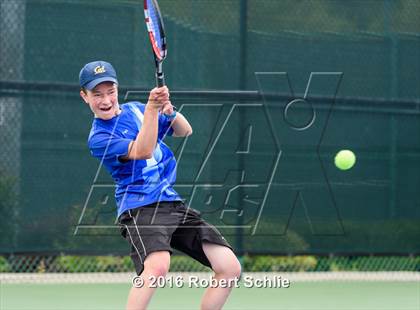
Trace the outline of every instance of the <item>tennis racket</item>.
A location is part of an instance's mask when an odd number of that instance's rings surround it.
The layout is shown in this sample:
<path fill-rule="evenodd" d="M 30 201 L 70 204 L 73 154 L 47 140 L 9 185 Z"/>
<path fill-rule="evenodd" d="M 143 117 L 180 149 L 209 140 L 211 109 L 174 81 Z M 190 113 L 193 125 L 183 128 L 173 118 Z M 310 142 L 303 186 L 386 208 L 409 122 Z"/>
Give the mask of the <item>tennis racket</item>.
<path fill-rule="evenodd" d="M 165 85 L 165 81 L 162 64 L 167 54 L 165 33 L 164 26 L 160 10 L 158 4 L 156 0 L 144 0 L 144 10 L 145 20 L 154 56 L 155 63 L 156 69 L 156 83 L 157 87 L 161 87 Z"/>

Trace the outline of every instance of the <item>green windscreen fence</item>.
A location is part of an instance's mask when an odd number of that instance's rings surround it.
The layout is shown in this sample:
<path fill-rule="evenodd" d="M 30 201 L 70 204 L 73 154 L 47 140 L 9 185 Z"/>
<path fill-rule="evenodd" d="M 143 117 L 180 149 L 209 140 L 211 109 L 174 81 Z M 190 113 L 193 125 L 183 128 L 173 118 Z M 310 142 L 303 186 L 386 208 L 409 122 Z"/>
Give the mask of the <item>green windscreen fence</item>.
<path fill-rule="evenodd" d="M 420 252 L 420 21 L 417 15 L 420 5 L 417 1 L 248 1 L 160 0 L 168 38 L 168 55 L 164 67 L 173 102 L 190 121 L 195 133 L 186 139 L 169 137 L 164 141 L 173 149 L 178 161 L 176 190 L 211 223 L 221 230 L 239 253 L 316 254 L 414 254 Z M 97 160 L 91 157 L 86 143 L 92 120 L 90 109 L 79 98 L 77 85 L 79 70 L 87 62 L 99 59 L 109 61 L 116 67 L 120 83 L 120 103 L 136 100 L 144 102 L 154 83 L 154 63 L 144 24 L 141 1 L 64 1 L 8 0 L 0 4 L 0 173 L 1 253 L 127 253 L 127 246 L 120 236 L 115 222 L 116 212 L 113 182 Z M 334 156 L 340 149 L 351 149 L 358 157 L 352 170 L 340 171 L 334 165 Z"/>

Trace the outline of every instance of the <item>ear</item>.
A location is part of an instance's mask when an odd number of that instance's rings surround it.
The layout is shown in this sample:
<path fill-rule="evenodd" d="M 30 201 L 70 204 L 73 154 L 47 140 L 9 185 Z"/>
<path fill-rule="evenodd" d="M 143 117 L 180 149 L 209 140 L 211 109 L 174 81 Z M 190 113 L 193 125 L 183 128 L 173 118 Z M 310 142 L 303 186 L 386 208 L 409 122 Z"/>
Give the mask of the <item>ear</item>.
<path fill-rule="evenodd" d="M 88 103 L 89 105 L 87 95 L 83 90 L 80 90 L 80 95 L 87 105 Z"/>

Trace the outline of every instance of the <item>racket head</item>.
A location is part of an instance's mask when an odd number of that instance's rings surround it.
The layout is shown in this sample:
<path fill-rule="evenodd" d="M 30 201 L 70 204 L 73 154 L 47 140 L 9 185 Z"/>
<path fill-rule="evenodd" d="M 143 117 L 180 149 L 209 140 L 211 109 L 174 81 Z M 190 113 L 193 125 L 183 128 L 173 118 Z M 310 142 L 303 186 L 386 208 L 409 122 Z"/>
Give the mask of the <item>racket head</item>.
<path fill-rule="evenodd" d="M 166 42 L 164 26 L 160 10 L 158 4 L 156 0 L 144 0 L 144 10 L 145 20 L 150 39 L 156 62 L 162 62 L 166 57 L 167 51 L 166 46 Z"/>

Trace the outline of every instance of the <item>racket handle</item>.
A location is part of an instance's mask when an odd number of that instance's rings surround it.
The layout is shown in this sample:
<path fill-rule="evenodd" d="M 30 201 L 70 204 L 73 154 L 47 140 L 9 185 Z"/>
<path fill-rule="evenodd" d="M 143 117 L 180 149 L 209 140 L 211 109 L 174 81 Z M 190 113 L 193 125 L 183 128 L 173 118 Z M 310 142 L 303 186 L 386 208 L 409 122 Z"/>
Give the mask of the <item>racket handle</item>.
<path fill-rule="evenodd" d="M 165 84 L 165 80 L 163 70 L 162 61 L 158 61 L 155 55 L 156 75 L 155 73 L 156 80 L 156 84 L 158 88 L 164 86 Z"/>
<path fill-rule="evenodd" d="M 164 73 L 163 72 L 161 73 L 156 73 L 156 83 L 157 87 L 162 87 L 166 84 L 165 83 Z"/>

